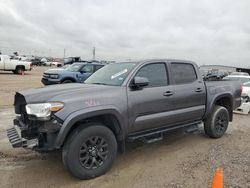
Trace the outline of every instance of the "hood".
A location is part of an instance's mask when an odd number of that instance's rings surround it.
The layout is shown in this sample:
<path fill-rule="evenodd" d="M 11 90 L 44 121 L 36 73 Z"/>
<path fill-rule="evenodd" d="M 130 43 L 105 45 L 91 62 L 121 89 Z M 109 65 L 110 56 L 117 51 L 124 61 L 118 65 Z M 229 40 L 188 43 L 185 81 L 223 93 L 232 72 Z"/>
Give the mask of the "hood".
<path fill-rule="evenodd" d="M 44 72 L 44 73 L 51 74 L 61 74 L 65 73 L 69 74 L 73 74 L 77 73 L 75 72 L 68 71 L 62 68 L 58 68 L 56 69 L 50 69 Z"/>
<path fill-rule="evenodd" d="M 53 85 L 40 88 L 26 90 L 18 92 L 17 91 L 18 97 L 20 93 L 24 97 L 27 104 L 34 103 L 41 103 L 54 101 L 55 102 L 64 102 L 64 108 L 55 114 L 62 119 L 65 119 L 69 114 L 81 109 L 93 107 L 98 106 L 112 105 L 114 106 L 118 105 L 119 106 L 127 104 L 126 91 L 126 87 L 110 86 L 103 85 L 87 84 L 74 83 L 70 84 L 65 84 Z M 17 103 L 18 98 L 15 98 L 15 103 Z"/>
<path fill-rule="evenodd" d="M 88 93 L 97 91 L 99 92 L 104 89 L 106 90 L 112 88 L 116 88 L 113 86 L 107 86 L 90 84 L 72 83 L 68 84 L 62 84 L 47 86 L 39 88 L 31 89 L 21 91 L 17 92 L 24 96 L 27 103 L 35 103 L 51 101 L 59 101 L 66 102 L 67 100 L 71 100 L 75 97 L 86 95 Z"/>
<path fill-rule="evenodd" d="M 62 68 L 57 68 L 53 69 L 50 69 L 44 72 L 45 73 L 52 73 L 50 72 L 65 70 Z"/>

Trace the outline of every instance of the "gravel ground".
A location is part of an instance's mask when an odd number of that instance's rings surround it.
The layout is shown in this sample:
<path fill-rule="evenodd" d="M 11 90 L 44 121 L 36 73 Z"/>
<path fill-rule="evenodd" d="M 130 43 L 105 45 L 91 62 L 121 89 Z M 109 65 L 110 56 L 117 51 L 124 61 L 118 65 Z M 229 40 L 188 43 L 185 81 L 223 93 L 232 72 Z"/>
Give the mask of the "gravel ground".
<path fill-rule="evenodd" d="M 62 164 L 60 151 L 47 154 L 39 154 L 33 151 L 22 149 L 13 149 L 8 142 L 5 132 L 7 128 L 12 126 L 12 120 L 14 116 L 13 109 L 10 105 L 12 103 L 14 91 L 21 88 L 37 87 L 41 86 L 40 81 L 42 73 L 46 68 L 38 67 L 33 71 L 24 76 L 14 75 L 6 73 L 0 73 L 0 95 L 1 99 L 0 108 L 0 187 L 23 187 L 27 188 L 40 187 L 123 187 L 171 187 L 175 188 L 188 187 L 196 188 L 201 187 L 210 187 L 212 177 L 216 168 L 222 168 L 224 172 L 224 181 L 225 187 L 250 187 L 250 128 L 249 123 L 250 119 L 250 115 L 235 115 L 234 120 L 230 125 L 226 135 L 219 139 L 211 139 L 204 135 L 202 128 L 195 133 L 186 134 L 180 131 L 166 135 L 164 140 L 150 144 L 145 144 L 138 142 L 127 145 L 128 151 L 124 154 L 118 156 L 111 170 L 106 174 L 93 180 L 81 181 L 71 176 L 67 171 Z"/>

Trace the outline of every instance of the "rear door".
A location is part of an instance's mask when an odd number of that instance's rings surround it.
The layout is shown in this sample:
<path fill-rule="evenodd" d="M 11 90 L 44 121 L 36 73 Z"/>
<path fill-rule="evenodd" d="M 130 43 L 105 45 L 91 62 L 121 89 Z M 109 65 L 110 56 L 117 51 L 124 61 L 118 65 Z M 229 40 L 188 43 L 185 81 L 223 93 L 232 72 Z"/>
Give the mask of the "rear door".
<path fill-rule="evenodd" d="M 206 90 L 205 85 L 200 75 L 197 75 L 198 69 L 191 63 L 179 62 L 170 62 L 169 67 L 171 76 L 171 84 L 173 87 L 173 104 L 176 108 L 173 110 L 174 116 L 169 118 L 169 123 L 173 122 L 174 123 L 186 123 L 192 121 L 201 119 L 205 112 L 206 94 Z"/>

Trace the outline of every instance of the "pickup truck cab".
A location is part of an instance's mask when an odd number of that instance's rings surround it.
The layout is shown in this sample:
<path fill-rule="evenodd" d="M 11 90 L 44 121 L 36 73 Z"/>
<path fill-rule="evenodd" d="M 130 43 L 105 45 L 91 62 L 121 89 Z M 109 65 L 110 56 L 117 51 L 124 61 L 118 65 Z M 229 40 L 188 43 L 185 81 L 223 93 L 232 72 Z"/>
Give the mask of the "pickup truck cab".
<path fill-rule="evenodd" d="M 96 71 L 104 66 L 106 64 L 94 63 L 75 63 L 69 66 L 64 69 L 50 69 L 44 72 L 42 80 L 41 80 L 44 85 L 48 85 L 64 83 L 71 83 L 76 82 L 80 83 L 83 82 Z"/>
<path fill-rule="evenodd" d="M 8 55 L 0 55 L 0 70 L 7 71 L 11 71 L 15 74 L 20 74 L 25 71 L 30 71 L 32 68 L 32 63 L 30 62 L 25 61 L 21 60 L 12 59 L 12 61 Z"/>
<path fill-rule="evenodd" d="M 15 110 L 17 117 L 14 121 L 15 127 L 6 131 L 13 146 L 31 148 L 37 151 L 47 151 L 61 149 L 63 162 L 69 171 L 75 176 L 81 179 L 89 179 L 102 175 L 110 169 L 118 151 L 124 152 L 126 143 L 136 140 L 142 140 L 148 143 L 162 139 L 164 133 L 178 129 L 182 129 L 188 132 L 198 130 L 198 124 L 204 123 L 205 133 L 212 138 L 221 138 L 225 133 L 229 123 L 233 118 L 233 110 L 241 105 L 241 87 L 238 82 L 230 81 L 224 81 L 204 82 L 196 64 L 190 61 L 166 59 L 157 59 L 134 62 L 116 63 L 107 65 L 88 78 L 84 83 L 66 84 L 28 90 L 17 92 L 15 96 Z M 21 138 L 17 132 L 21 130 Z"/>

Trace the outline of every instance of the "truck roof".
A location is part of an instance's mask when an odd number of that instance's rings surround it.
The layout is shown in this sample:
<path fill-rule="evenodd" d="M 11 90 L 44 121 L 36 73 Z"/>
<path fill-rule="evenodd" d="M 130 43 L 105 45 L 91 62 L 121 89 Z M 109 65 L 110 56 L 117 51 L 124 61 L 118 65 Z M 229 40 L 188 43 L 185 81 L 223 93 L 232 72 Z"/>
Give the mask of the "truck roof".
<path fill-rule="evenodd" d="M 179 63 L 184 63 L 182 62 L 189 63 L 193 63 L 191 64 L 195 63 L 193 61 L 185 60 L 178 59 L 168 58 L 161 58 L 163 59 L 159 58 L 155 58 L 157 59 L 150 59 L 138 60 L 134 61 L 120 62 L 116 62 L 119 63 L 134 63 L 138 64 L 148 62 L 159 62 L 163 61 L 164 62 L 169 61 Z"/>

